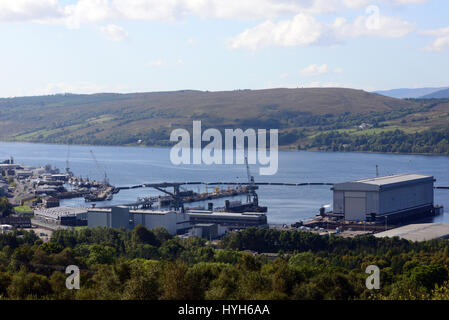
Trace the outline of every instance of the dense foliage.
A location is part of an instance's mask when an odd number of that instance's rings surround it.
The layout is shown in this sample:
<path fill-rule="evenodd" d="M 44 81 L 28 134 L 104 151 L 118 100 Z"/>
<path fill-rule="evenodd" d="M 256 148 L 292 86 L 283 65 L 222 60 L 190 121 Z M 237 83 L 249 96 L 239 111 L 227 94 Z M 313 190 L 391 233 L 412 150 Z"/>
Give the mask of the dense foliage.
<path fill-rule="evenodd" d="M 227 234 L 221 242 L 219 248 L 213 248 L 200 238 L 183 240 L 171 236 L 163 229 L 148 230 L 141 225 L 130 231 L 102 228 L 55 232 L 49 242 L 43 243 L 34 233 L 16 230 L 11 233 L 0 235 L 0 298 L 7 299 L 241 299 L 449 299 L 448 273 L 449 255 L 449 242 L 445 240 L 415 243 L 397 239 L 379 239 L 369 236 L 349 239 L 336 236 L 321 236 L 307 232 L 249 228 L 243 231 Z M 381 268 L 381 290 L 368 290 L 365 286 L 365 267 L 374 264 Z M 67 265 L 77 265 L 81 270 L 81 290 L 68 290 L 65 286 L 66 275 L 64 271 Z"/>
<path fill-rule="evenodd" d="M 352 135 L 335 131 L 318 135 L 315 137 L 309 146 L 316 147 L 329 151 L 361 151 L 403 153 L 422 153 L 449 154 L 449 127 L 437 128 L 411 134 L 407 134 L 400 130 L 379 132 L 381 133 Z"/>

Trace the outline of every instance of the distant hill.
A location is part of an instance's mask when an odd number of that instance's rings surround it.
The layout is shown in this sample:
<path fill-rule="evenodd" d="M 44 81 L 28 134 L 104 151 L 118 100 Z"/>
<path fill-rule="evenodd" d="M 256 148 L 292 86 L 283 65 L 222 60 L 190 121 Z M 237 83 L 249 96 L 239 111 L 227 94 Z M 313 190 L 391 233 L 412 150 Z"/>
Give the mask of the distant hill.
<path fill-rule="evenodd" d="M 121 94 L 109 93 L 86 95 L 71 94 L 0 99 L 0 140 L 54 143 L 110 145 L 171 145 L 169 138 L 171 131 L 176 128 L 191 129 L 193 120 L 202 120 L 203 128 L 212 127 L 221 130 L 228 128 L 278 128 L 280 133 L 279 144 L 285 146 L 307 148 L 317 134 L 337 131 L 352 135 L 369 134 L 401 130 L 407 133 L 412 133 L 448 124 L 449 101 L 429 100 L 402 100 L 360 90 L 337 88 L 313 88 L 281 89 L 241 90 L 215 92 L 186 90 L 180 91 Z M 328 144 L 330 140 L 325 140 L 313 144 Z"/>
<path fill-rule="evenodd" d="M 445 89 L 443 90 L 437 91 L 426 95 L 421 97 L 421 98 L 426 99 L 448 99 L 449 97 L 449 89 Z"/>
<path fill-rule="evenodd" d="M 405 88 L 395 89 L 382 91 L 378 91 L 374 92 L 385 96 L 401 99 L 408 98 L 419 98 L 423 96 L 428 95 L 433 93 L 444 89 L 448 89 L 449 87 L 429 87 L 427 88 L 413 88 L 415 89 Z"/>

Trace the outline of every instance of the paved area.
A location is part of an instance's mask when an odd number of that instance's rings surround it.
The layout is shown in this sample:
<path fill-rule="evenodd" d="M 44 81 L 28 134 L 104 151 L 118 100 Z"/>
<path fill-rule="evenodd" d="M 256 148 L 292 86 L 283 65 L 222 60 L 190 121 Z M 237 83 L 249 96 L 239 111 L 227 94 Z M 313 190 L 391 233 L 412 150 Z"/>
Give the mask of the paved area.
<path fill-rule="evenodd" d="M 442 238 L 449 238 L 449 224 L 441 223 L 425 223 L 423 224 L 412 224 L 393 229 L 375 234 L 376 237 L 394 237 L 396 236 L 400 238 L 405 239 L 412 241 L 423 241 Z"/>
<path fill-rule="evenodd" d="M 35 234 L 41 239 L 45 242 L 49 241 L 53 232 L 53 231 L 47 229 L 36 227 L 31 228 L 33 229 L 28 229 L 34 231 Z"/>

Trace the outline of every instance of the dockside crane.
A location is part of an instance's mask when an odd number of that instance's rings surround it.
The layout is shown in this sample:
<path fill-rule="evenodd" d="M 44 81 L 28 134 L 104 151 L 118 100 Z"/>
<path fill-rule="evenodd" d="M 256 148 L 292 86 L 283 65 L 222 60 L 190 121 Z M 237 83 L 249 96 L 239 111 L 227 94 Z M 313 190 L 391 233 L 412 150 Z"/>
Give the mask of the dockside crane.
<path fill-rule="evenodd" d="M 245 162 L 247 174 L 248 183 L 247 190 L 248 191 L 247 196 L 247 201 L 248 203 L 251 202 L 251 196 L 253 200 L 253 201 L 257 206 L 258 204 L 258 196 L 256 192 L 254 191 L 258 189 L 259 188 L 255 184 L 254 176 L 251 175 L 247 157 L 245 157 Z"/>
<path fill-rule="evenodd" d="M 92 150 L 90 150 L 91 155 L 95 163 L 97 168 L 100 175 L 102 175 L 102 171 L 96 158 Z M 109 185 L 109 182 L 106 171 L 104 173 L 104 183 L 106 186 Z"/>
<path fill-rule="evenodd" d="M 65 167 L 66 172 L 69 176 L 70 177 L 74 176 L 73 175 L 73 172 L 70 171 L 69 161 L 70 155 L 70 145 L 68 145 L 68 148 L 66 162 L 66 169 Z"/>

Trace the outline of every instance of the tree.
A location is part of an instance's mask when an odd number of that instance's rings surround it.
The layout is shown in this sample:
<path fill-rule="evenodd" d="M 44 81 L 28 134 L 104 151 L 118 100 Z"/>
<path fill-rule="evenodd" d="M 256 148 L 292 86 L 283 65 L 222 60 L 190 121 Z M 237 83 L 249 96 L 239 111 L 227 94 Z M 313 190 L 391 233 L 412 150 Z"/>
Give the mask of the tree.
<path fill-rule="evenodd" d="M 448 272 L 443 266 L 439 265 L 421 265 L 414 268 L 411 272 L 411 278 L 418 286 L 423 286 L 429 290 L 434 289 L 436 285 L 440 285 L 444 283 L 444 282 L 448 280 Z"/>
<path fill-rule="evenodd" d="M 25 271 L 26 270 L 22 270 L 13 276 L 10 284 L 7 290 L 9 297 L 15 299 L 24 299 L 29 297 L 33 297 L 40 298 L 52 293 L 51 286 L 48 280 L 45 276 L 34 273 L 30 273 Z"/>
<path fill-rule="evenodd" d="M 116 252 L 114 248 L 107 246 L 103 246 L 95 244 L 90 246 L 89 247 L 89 256 L 87 260 L 88 265 L 105 264 L 111 264 L 115 260 L 115 256 Z"/>
<path fill-rule="evenodd" d="M 162 279 L 162 299 L 175 300 L 189 300 L 197 298 L 191 295 L 191 286 L 192 284 L 187 275 L 188 270 L 188 266 L 183 262 L 178 260 L 174 262 L 167 262 L 164 268 L 164 271 Z"/>
<path fill-rule="evenodd" d="M 159 298 L 161 294 L 161 289 L 158 281 L 160 274 L 158 267 L 154 265 L 147 265 L 134 263 L 131 268 L 131 276 L 130 280 L 126 283 L 123 294 L 123 299 L 138 300 L 155 300 Z"/>
<path fill-rule="evenodd" d="M 133 243 L 137 243 L 146 244 L 154 246 L 159 246 L 160 244 L 159 240 L 156 237 L 154 233 L 150 231 L 145 227 L 141 225 L 137 225 L 134 229 L 132 233 L 132 241 Z"/>
<path fill-rule="evenodd" d="M 3 217 L 9 216 L 13 211 L 13 206 L 11 205 L 6 197 L 1 197 L 0 200 L 0 216 Z"/>

